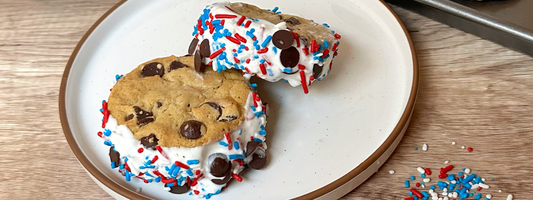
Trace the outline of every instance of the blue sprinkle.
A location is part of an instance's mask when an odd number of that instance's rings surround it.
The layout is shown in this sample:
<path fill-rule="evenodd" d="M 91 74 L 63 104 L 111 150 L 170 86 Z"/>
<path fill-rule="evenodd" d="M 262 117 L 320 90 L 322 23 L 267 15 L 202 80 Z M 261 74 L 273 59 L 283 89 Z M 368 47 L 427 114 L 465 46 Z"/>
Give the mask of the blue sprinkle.
<path fill-rule="evenodd" d="M 330 28 L 330 27 L 327 23 L 323 23 L 322 25 L 328 28 Z"/>
<path fill-rule="evenodd" d="M 256 45 L 254 46 L 256 50 L 259 50 L 260 48 L 260 46 L 258 45 Z"/>
<path fill-rule="evenodd" d="M 115 162 L 113 160 L 111 163 L 111 168 L 113 169 L 117 167 Z"/>
<path fill-rule="evenodd" d="M 239 55 L 237 53 L 233 53 L 233 56 L 236 57 Z"/>
<path fill-rule="evenodd" d="M 111 131 L 108 129 L 104 129 L 104 135 L 106 136 L 110 136 L 111 135 Z"/>
<path fill-rule="evenodd" d="M 281 12 L 276 12 L 276 14 L 281 14 Z"/>
<path fill-rule="evenodd" d="M 260 56 L 256 55 L 255 54 L 254 59 L 258 59 L 259 57 Z"/>
<path fill-rule="evenodd" d="M 124 169 L 125 165 L 124 167 L 124 164 L 121 164 L 119 167 L 120 170 Z"/>
<path fill-rule="evenodd" d="M 474 174 L 472 174 L 468 176 L 461 182 L 464 184 L 466 184 L 476 177 L 476 175 Z"/>
<path fill-rule="evenodd" d="M 277 53 L 277 49 L 274 45 L 272 48 L 272 50 L 273 50 L 276 55 Z"/>
<path fill-rule="evenodd" d="M 406 188 L 409 188 L 410 186 L 410 182 L 407 180 L 405 180 L 404 183 Z"/>
<path fill-rule="evenodd" d="M 227 143 L 223 141 L 219 141 L 219 144 L 226 147 L 229 145 Z"/>
<path fill-rule="evenodd" d="M 326 59 L 330 57 L 330 54 L 328 54 L 323 58 Z"/>
<path fill-rule="evenodd" d="M 263 114 L 260 112 L 256 112 L 253 114 L 257 117 L 259 117 Z"/>
<path fill-rule="evenodd" d="M 159 183 L 161 179 L 161 177 L 158 177 L 154 179 L 155 181 L 155 182 Z"/>
<path fill-rule="evenodd" d="M 188 165 L 199 164 L 199 160 L 187 160 L 187 163 Z"/>
<path fill-rule="evenodd" d="M 267 44 L 271 41 L 272 37 L 270 34 L 269 36 L 267 36 L 261 45 L 263 48 L 266 47 Z"/>
<path fill-rule="evenodd" d="M 423 191 L 421 192 L 424 197 L 428 197 L 430 195 L 425 191 Z"/>
<path fill-rule="evenodd" d="M 173 172 L 172 175 L 174 177 L 176 177 L 179 172 L 181 168 L 176 166 L 176 167 Z"/>
<path fill-rule="evenodd" d="M 167 183 L 166 186 L 166 187 L 170 187 L 174 186 L 174 183 L 172 181 L 171 183 Z"/>
<path fill-rule="evenodd" d="M 263 63 L 266 61 L 264 59 L 259 59 L 261 60 L 258 62 Z"/>
<path fill-rule="evenodd" d="M 139 166 L 139 169 L 145 169 L 147 167 L 143 166 Z"/>
<path fill-rule="evenodd" d="M 430 187 L 430 189 L 435 190 L 436 187 L 433 185 Z"/>
<path fill-rule="evenodd" d="M 447 179 L 450 181 L 455 180 L 455 175 L 453 174 L 449 174 L 451 175 L 448 175 Z"/>
<path fill-rule="evenodd" d="M 110 141 L 104 141 L 104 144 L 108 146 L 113 146 L 112 142 Z"/>
<path fill-rule="evenodd" d="M 104 100 L 102 100 L 102 103 L 107 102 Z"/>
<path fill-rule="evenodd" d="M 241 154 L 230 154 L 232 155 L 228 155 L 228 157 L 230 160 L 237 159 L 243 159 L 244 161 L 245 157 Z"/>
<path fill-rule="evenodd" d="M 218 194 L 222 191 L 220 189 L 216 191 L 215 194 Z"/>
<path fill-rule="evenodd" d="M 174 164 L 173 163 L 168 171 L 169 174 L 172 174 L 177 166 Z"/>
<path fill-rule="evenodd" d="M 409 195 L 413 195 L 414 194 L 410 191 L 409 190 Z"/>
<path fill-rule="evenodd" d="M 124 76 L 122 75 L 117 74 L 116 76 L 115 74 L 115 77 L 116 81 L 117 81 Z"/>
<path fill-rule="evenodd" d="M 193 176 L 194 175 L 191 168 L 190 168 L 186 171 L 189 176 Z"/>
<path fill-rule="evenodd" d="M 152 177 L 155 177 L 149 173 L 150 172 L 145 172 L 145 175 Z"/>
<path fill-rule="evenodd" d="M 463 172 L 458 172 L 458 175 L 461 176 L 463 175 Z"/>
<path fill-rule="evenodd" d="M 274 76 L 272 70 L 269 68 L 267 68 L 267 73 L 268 71 L 269 76 Z"/>
<path fill-rule="evenodd" d="M 265 135 L 268 133 L 264 130 L 261 130 L 260 132 L 259 130 L 259 134 L 264 136 Z"/>
<path fill-rule="evenodd" d="M 255 22 L 260 21 L 258 19 L 254 19 Z"/>
<path fill-rule="evenodd" d="M 328 41 L 324 40 L 324 47 L 327 49 L 329 49 L 329 45 Z"/>
<path fill-rule="evenodd" d="M 234 148 L 237 150 L 239 150 L 239 144 L 236 140 L 234 143 Z"/>
<path fill-rule="evenodd" d="M 131 179 L 130 175 L 128 171 L 126 171 L 125 176 L 126 181 L 128 181 L 128 183 Z"/>
<path fill-rule="evenodd" d="M 255 113 L 256 109 L 254 106 L 251 106 L 251 108 Z"/>
<path fill-rule="evenodd" d="M 410 178 L 411 180 L 415 180 L 415 176 L 411 176 Z"/>
<path fill-rule="evenodd" d="M 491 181 L 494 181 L 494 178 L 491 178 Z"/>
<path fill-rule="evenodd" d="M 287 73 L 292 73 L 292 69 L 290 68 L 284 68 L 283 71 Z"/>
<path fill-rule="evenodd" d="M 263 141 L 257 138 L 254 138 L 253 140 L 258 142 L 260 143 L 264 142 Z"/>
<path fill-rule="evenodd" d="M 424 178 L 425 178 L 425 174 L 421 174 L 421 177 Z"/>
<path fill-rule="evenodd" d="M 265 129 L 264 125 L 261 125 L 260 128 L 261 130 L 265 130 Z"/>
<path fill-rule="evenodd" d="M 103 109 L 101 107 L 100 112 L 103 112 Z"/>
<path fill-rule="evenodd" d="M 252 88 L 253 88 L 257 87 L 257 83 L 252 83 L 250 84 Z"/>
<path fill-rule="evenodd" d="M 149 179 L 148 182 L 148 183 L 152 183 L 153 181 L 153 179 Z"/>
<path fill-rule="evenodd" d="M 274 12 L 278 12 L 276 11 L 280 8 L 276 7 L 271 11 Z"/>

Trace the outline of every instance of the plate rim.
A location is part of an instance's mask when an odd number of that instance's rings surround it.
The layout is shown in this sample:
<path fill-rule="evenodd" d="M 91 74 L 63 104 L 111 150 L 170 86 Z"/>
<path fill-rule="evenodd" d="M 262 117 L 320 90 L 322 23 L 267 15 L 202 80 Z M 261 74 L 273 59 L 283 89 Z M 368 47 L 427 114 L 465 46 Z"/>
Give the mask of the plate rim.
<path fill-rule="evenodd" d="M 120 0 L 100 17 L 86 32 L 77 44 L 69 58 L 62 76 L 58 100 L 61 125 L 68 144 L 82 166 L 94 177 L 101 183 L 118 194 L 130 199 L 152 199 L 141 194 L 132 191 L 110 179 L 97 169 L 88 159 L 77 144 L 74 138 L 68 122 L 66 107 L 66 87 L 72 65 L 81 48 L 88 38 L 101 23 L 104 20 L 119 7 L 128 0 Z M 313 191 L 297 197 L 294 199 L 313 199 L 324 195 L 345 184 L 354 178 L 374 163 L 392 144 L 401 134 L 402 129 L 408 125 L 410 115 L 412 114 L 418 92 L 419 76 L 419 67 L 416 52 L 411 38 L 407 29 L 398 16 L 384 0 L 379 0 L 389 11 L 395 18 L 397 22 L 401 27 L 404 33 L 410 48 L 413 65 L 413 79 L 408 101 L 406 106 L 399 121 L 391 133 L 378 149 L 373 153 L 359 165 L 338 179 L 324 186 Z"/>

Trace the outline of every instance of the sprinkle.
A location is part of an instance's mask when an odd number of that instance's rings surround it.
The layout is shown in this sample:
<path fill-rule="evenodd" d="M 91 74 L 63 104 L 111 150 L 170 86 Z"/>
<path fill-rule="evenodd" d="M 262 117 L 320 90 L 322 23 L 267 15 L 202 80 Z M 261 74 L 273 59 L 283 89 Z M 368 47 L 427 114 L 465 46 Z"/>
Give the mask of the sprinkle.
<path fill-rule="evenodd" d="M 239 154 L 230 154 L 232 155 L 228 155 L 228 157 L 230 160 L 237 159 L 243 159 L 244 161 L 245 157 L 243 155 Z"/>
<path fill-rule="evenodd" d="M 235 33 L 234 36 L 235 38 L 244 43 L 248 42 L 247 41 L 246 39 L 237 33 Z"/>
<path fill-rule="evenodd" d="M 426 173 L 425 172 L 424 168 L 420 167 L 417 167 L 417 171 L 421 173 L 422 174 Z"/>
<path fill-rule="evenodd" d="M 305 55 L 307 56 L 309 53 L 308 49 L 306 49 L 308 48 L 304 46 L 302 49 Z"/>
<path fill-rule="evenodd" d="M 440 173 L 443 174 L 444 174 L 453 169 L 455 167 L 453 165 L 449 165 L 444 168 L 441 168 L 441 169 Z"/>
<path fill-rule="evenodd" d="M 194 175 L 191 169 L 190 168 L 186 170 L 186 171 L 189 176 L 193 176 Z"/>
<path fill-rule="evenodd" d="M 226 139 L 228 143 L 228 150 L 231 150 L 232 148 L 232 142 L 231 138 L 229 134 L 229 132 L 227 132 L 224 134 Z"/>
<path fill-rule="evenodd" d="M 417 181 L 415 185 L 417 186 L 415 187 L 420 187 L 422 185 L 418 182 Z"/>
<path fill-rule="evenodd" d="M 410 187 L 410 182 L 407 180 L 405 180 L 404 183 L 405 187 L 408 188 Z"/>
<path fill-rule="evenodd" d="M 301 70 L 300 71 L 300 75 L 301 81 L 303 88 L 305 94 L 308 94 L 307 82 L 305 76 L 305 72 Z"/>
<path fill-rule="evenodd" d="M 226 36 L 227 39 L 232 42 L 238 45 L 241 43 L 238 39 L 230 36 Z"/>
<path fill-rule="evenodd" d="M 253 88 L 257 87 L 257 83 L 252 83 L 250 84 L 252 88 Z"/>
<path fill-rule="evenodd" d="M 139 148 L 138 151 L 138 153 L 141 153 L 145 150 L 143 148 Z"/>
<path fill-rule="evenodd" d="M 224 51 L 225 51 L 225 49 L 227 48 L 223 47 L 222 48 L 212 53 L 209 57 L 211 59 L 213 59 L 218 56 Z"/>
<path fill-rule="evenodd" d="M 236 18 L 237 16 L 238 15 L 224 14 L 217 14 L 216 13 L 215 18 Z"/>
<path fill-rule="evenodd" d="M 452 141 L 452 145 L 456 145 L 456 142 L 454 141 Z"/>
<path fill-rule="evenodd" d="M 411 176 L 410 178 L 411 180 L 415 180 L 415 176 Z"/>
<path fill-rule="evenodd" d="M 341 37 L 342 36 L 337 33 L 334 34 L 334 35 L 336 39 L 340 39 Z"/>
<path fill-rule="evenodd" d="M 424 170 L 427 175 L 431 175 L 432 173 L 430 169 L 431 168 L 425 168 Z"/>
<path fill-rule="evenodd" d="M 413 149 L 416 151 L 419 149 L 416 147 Z"/>
<path fill-rule="evenodd" d="M 276 7 L 271 11 L 275 13 L 276 12 L 278 12 L 276 11 L 280 8 Z"/>
<path fill-rule="evenodd" d="M 260 132 L 259 130 L 259 134 L 264 136 L 265 135 L 268 133 L 264 130 L 261 130 Z"/>
<path fill-rule="evenodd" d="M 449 162 L 447 159 L 444 163 L 444 164 L 448 164 Z"/>
<path fill-rule="evenodd" d="M 174 164 L 179 167 L 186 169 L 189 169 L 190 167 L 178 161 L 177 162 L 176 160 Z"/>
<path fill-rule="evenodd" d="M 393 170 L 389 170 L 389 174 L 394 174 L 396 172 Z"/>
<path fill-rule="evenodd" d="M 187 163 L 188 165 L 199 164 L 199 160 L 187 160 Z"/>
<path fill-rule="evenodd" d="M 470 153 L 471 151 L 472 153 L 473 149 L 472 147 L 468 147 L 467 149 Z"/>
<path fill-rule="evenodd" d="M 410 190 L 413 194 L 419 198 L 422 198 L 423 196 L 419 191 L 414 188 L 411 188 Z"/>
<path fill-rule="evenodd" d="M 264 64 L 262 63 L 260 63 L 259 66 L 262 74 L 265 75 L 266 73 L 266 69 Z"/>
<path fill-rule="evenodd" d="M 425 142 L 422 147 L 423 152 L 424 151 L 427 151 L 428 150 L 428 146 Z"/>
<path fill-rule="evenodd" d="M 272 37 L 270 34 L 269 36 L 267 36 L 261 45 L 263 48 L 266 47 L 267 44 L 271 41 Z"/>
<path fill-rule="evenodd" d="M 249 22 L 248 20 L 244 26 L 246 28 L 247 28 L 251 25 L 252 21 L 250 19 Z"/>
<path fill-rule="evenodd" d="M 108 103 L 104 100 L 103 102 L 102 100 L 102 114 L 104 115 L 103 117 L 102 124 L 102 128 L 105 128 L 105 124 L 108 122 L 109 116 L 110 115 L 109 111 L 107 107 Z"/>
<path fill-rule="evenodd" d="M 465 146 L 460 147 L 463 149 L 465 149 Z"/>
<path fill-rule="evenodd" d="M 238 27 L 239 26 L 244 22 L 245 18 L 245 16 L 241 16 L 237 22 Z"/>
<path fill-rule="evenodd" d="M 425 178 L 424 177 L 423 182 L 427 183 L 430 182 L 431 179 L 429 178 Z"/>
<path fill-rule="evenodd" d="M 238 150 L 239 150 L 239 145 L 238 141 L 235 141 L 234 144 L 235 149 Z"/>

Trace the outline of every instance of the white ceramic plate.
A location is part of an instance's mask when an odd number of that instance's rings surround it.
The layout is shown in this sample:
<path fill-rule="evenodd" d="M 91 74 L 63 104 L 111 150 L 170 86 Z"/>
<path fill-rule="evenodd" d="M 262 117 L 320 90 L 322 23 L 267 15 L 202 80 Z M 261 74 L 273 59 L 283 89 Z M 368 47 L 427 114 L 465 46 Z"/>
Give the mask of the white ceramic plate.
<path fill-rule="evenodd" d="M 279 7 L 281 12 L 301 15 L 321 23 L 326 22 L 342 36 L 339 55 L 329 76 L 322 81 L 313 83 L 307 96 L 299 88 L 293 88 L 284 82 L 269 83 L 258 80 L 261 97 L 272 106 L 268 124 L 269 163 L 265 169 L 246 173 L 243 182 L 232 182 L 229 188 L 212 199 L 286 199 L 299 197 L 306 198 L 337 198 L 350 191 L 364 181 L 380 167 L 396 147 L 407 127 L 416 96 L 418 67 L 412 46 L 404 28 L 388 7 L 382 1 L 352 0 L 301 0 L 296 1 L 278 0 L 265 1 L 249 0 L 248 2 L 264 8 Z M 194 25 L 203 7 L 215 1 L 171 0 L 150 1 L 142 0 L 122 1 L 101 18 L 80 42 L 66 68 L 61 88 L 60 103 L 61 118 L 66 137 L 79 160 L 100 185 L 112 194 L 132 198 L 181 199 L 196 198 L 185 195 L 176 195 L 163 191 L 161 185 L 142 183 L 138 181 L 127 182 L 119 173 L 109 167 L 108 149 L 96 134 L 100 129 L 102 115 L 99 111 L 102 100 L 107 99 L 116 74 L 125 74 L 141 63 L 157 57 L 186 54 Z M 136 192 L 138 188 L 142 188 L 139 196 Z"/>

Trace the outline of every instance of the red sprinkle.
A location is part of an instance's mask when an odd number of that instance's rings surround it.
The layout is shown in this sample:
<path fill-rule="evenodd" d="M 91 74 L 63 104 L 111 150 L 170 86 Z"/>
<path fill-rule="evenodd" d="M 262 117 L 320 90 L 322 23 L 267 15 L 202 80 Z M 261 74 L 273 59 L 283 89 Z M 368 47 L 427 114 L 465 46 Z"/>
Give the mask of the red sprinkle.
<path fill-rule="evenodd" d="M 306 95 L 308 92 L 308 90 L 305 76 L 305 72 L 301 70 L 300 73 L 301 81 L 304 92 Z"/>
<path fill-rule="evenodd" d="M 98 132 L 97 134 L 99 137 L 103 137 L 103 133 L 102 132 Z"/>
<path fill-rule="evenodd" d="M 159 146 L 156 146 L 156 148 L 162 155 L 163 152 L 161 146 L 157 145 Z"/>
<path fill-rule="evenodd" d="M 251 60 L 248 58 L 246 61 L 247 64 L 249 64 Z M 248 71 L 248 70 L 247 69 L 247 71 Z"/>
<path fill-rule="evenodd" d="M 232 173 L 232 177 L 237 180 L 237 181 L 242 182 L 242 177 L 241 177 L 237 174 Z"/>
<path fill-rule="evenodd" d="M 235 62 L 238 63 L 240 63 L 240 60 L 235 57 L 233 57 Z"/>
<path fill-rule="evenodd" d="M 102 104 L 102 110 L 103 110 L 102 114 L 104 115 L 103 118 L 102 124 L 102 128 L 105 128 L 106 123 L 108 122 L 109 116 L 109 111 L 107 107 L 107 102 L 103 101 Z"/>
<path fill-rule="evenodd" d="M 227 48 L 223 47 L 222 48 L 212 53 L 209 57 L 211 59 L 213 59 L 220 55 L 224 50 L 225 52 L 225 49 Z"/>
<path fill-rule="evenodd" d="M 272 65 L 272 63 L 266 58 L 267 57 L 263 55 L 262 57 L 268 65 Z"/>
<path fill-rule="evenodd" d="M 305 55 L 307 56 L 309 53 L 307 47 L 303 47 L 302 49 Z"/>
<path fill-rule="evenodd" d="M 153 159 L 151 161 L 152 164 L 156 162 L 158 160 L 158 156 L 156 154 Z"/>
<path fill-rule="evenodd" d="M 340 39 L 341 37 L 341 35 L 337 33 L 334 34 L 334 35 L 336 39 Z"/>
<path fill-rule="evenodd" d="M 209 16 L 212 21 L 213 17 L 212 13 L 209 13 Z"/>
<path fill-rule="evenodd" d="M 301 70 L 305 70 L 305 65 L 299 64 L 298 63 L 298 68 Z"/>
<path fill-rule="evenodd" d="M 145 150 L 143 148 L 139 148 L 138 151 L 138 153 L 141 153 Z"/>
<path fill-rule="evenodd" d="M 202 172 L 200 170 L 196 170 L 195 174 L 198 175 Z"/>
<path fill-rule="evenodd" d="M 225 23 L 225 22 L 224 18 L 223 21 L 222 19 L 220 23 L 223 27 Z"/>
<path fill-rule="evenodd" d="M 473 149 L 472 147 L 468 147 L 467 149 L 470 153 L 471 151 L 472 153 Z"/>
<path fill-rule="evenodd" d="M 189 166 L 185 164 L 178 161 L 175 161 L 175 165 L 184 169 L 189 169 Z"/>
<path fill-rule="evenodd" d="M 229 8 L 231 7 L 225 6 L 226 8 L 233 12 L 234 12 L 233 9 Z"/>
<path fill-rule="evenodd" d="M 297 42 L 297 47 L 301 46 L 300 45 L 299 35 L 296 33 L 292 31 L 290 32 L 293 34 L 294 38 Z"/>
<path fill-rule="evenodd" d="M 268 47 L 265 47 L 265 48 L 258 50 L 257 53 L 261 53 L 259 54 L 264 53 L 268 52 Z"/>
<path fill-rule="evenodd" d="M 248 46 L 245 46 L 245 50 L 248 51 L 249 50 Z"/>
<path fill-rule="evenodd" d="M 423 196 L 419 191 L 414 188 L 411 188 L 410 190 L 413 194 L 419 198 L 422 198 Z"/>
<path fill-rule="evenodd" d="M 194 192 L 194 194 L 198 195 L 199 193 L 199 191 L 197 190 L 192 191 Z"/>
<path fill-rule="evenodd" d="M 260 63 L 259 66 L 262 74 L 265 75 L 266 75 L 267 72 L 265 67 L 264 63 Z"/>
<path fill-rule="evenodd" d="M 477 190 L 477 191 L 481 191 L 482 189 L 482 187 L 478 187 Z"/>
<path fill-rule="evenodd" d="M 144 184 L 145 183 L 148 183 L 148 180 L 147 179 L 143 179 Z"/>
<path fill-rule="evenodd" d="M 440 173 L 440 174 L 444 174 L 453 169 L 455 167 L 453 165 L 449 165 L 444 168 L 441 168 Z"/>
<path fill-rule="evenodd" d="M 310 50 L 311 53 L 313 53 L 317 51 L 316 46 L 316 40 L 312 40 L 310 47 L 311 47 Z"/>
<path fill-rule="evenodd" d="M 241 16 L 241 18 L 237 21 L 237 25 L 239 26 L 244 22 L 245 18 L 245 16 Z"/>
<path fill-rule="evenodd" d="M 337 56 L 338 54 L 336 50 L 334 53 L 334 56 Z"/>
<path fill-rule="evenodd" d="M 238 39 L 235 38 L 230 36 L 226 36 L 227 39 L 232 42 L 238 45 L 241 43 Z"/>
<path fill-rule="evenodd" d="M 234 36 L 235 38 L 244 43 L 248 42 L 247 41 L 245 38 L 241 36 L 237 33 L 235 33 Z"/>
<path fill-rule="evenodd" d="M 415 187 L 420 187 L 421 184 L 418 182 L 417 181 L 415 185 L 417 186 Z"/>
<path fill-rule="evenodd" d="M 424 168 L 425 172 L 427 175 L 431 175 L 432 173 L 430 169 L 431 168 L 425 168 L 425 170 Z"/>
<path fill-rule="evenodd" d="M 414 197 L 408 197 L 403 200 L 414 200 Z"/>
<path fill-rule="evenodd" d="M 252 74 L 250 70 L 246 67 L 245 68 L 245 69 L 248 74 Z M 249 62 L 247 59 L 247 64 Z"/>
<path fill-rule="evenodd" d="M 232 148 L 232 142 L 231 138 L 229 134 L 229 132 L 227 132 L 224 134 L 228 144 L 228 150 L 231 150 Z"/>
<path fill-rule="evenodd" d="M 329 53 L 329 49 L 325 49 L 323 53 L 322 58 L 325 58 Z"/>
<path fill-rule="evenodd" d="M 438 177 L 441 179 L 443 179 L 447 177 L 447 174 L 443 173 L 441 173 L 441 175 L 440 173 Z"/>
<path fill-rule="evenodd" d="M 252 39 L 254 41 L 258 39 L 254 36 Z"/>
<path fill-rule="evenodd" d="M 249 21 L 247 21 L 244 27 L 247 28 L 249 27 L 252 22 L 251 20 Z"/>
<path fill-rule="evenodd" d="M 215 18 L 227 18 L 231 19 L 232 18 L 236 18 L 237 16 L 238 15 L 224 14 L 217 14 L 216 13 Z"/>
<path fill-rule="evenodd" d="M 337 47 L 338 47 L 337 43 L 334 43 L 333 48 L 332 46 L 332 51 L 336 51 Z"/>

